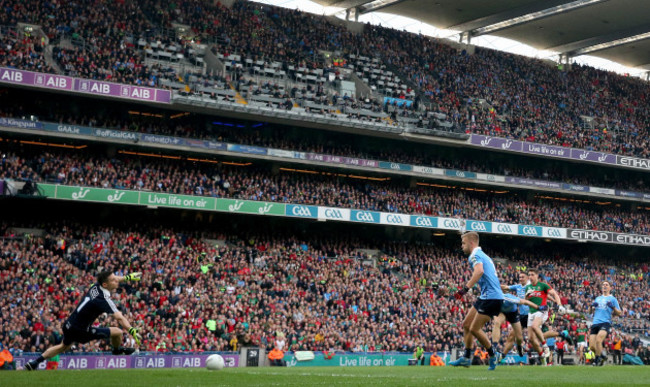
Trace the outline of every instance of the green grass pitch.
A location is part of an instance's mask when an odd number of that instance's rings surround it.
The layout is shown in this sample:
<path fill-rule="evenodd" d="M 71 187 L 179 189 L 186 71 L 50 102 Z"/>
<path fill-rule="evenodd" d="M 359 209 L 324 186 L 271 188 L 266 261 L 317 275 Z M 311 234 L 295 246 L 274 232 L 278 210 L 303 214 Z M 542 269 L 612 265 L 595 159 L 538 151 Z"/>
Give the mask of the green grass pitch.
<path fill-rule="evenodd" d="M 0 372 L 0 385 L 5 387 L 22 386 L 90 386 L 94 387 L 105 386 L 236 386 L 240 387 L 257 386 L 414 386 L 420 387 L 437 385 L 452 386 L 559 386 L 589 386 L 596 385 L 607 386 L 650 385 L 650 366 L 607 366 L 596 368 L 589 366 L 540 367 L 503 366 L 489 372 L 486 367 L 457 368 L 428 367 L 378 367 L 356 368 L 334 367 L 267 368 L 238 368 L 219 371 L 208 371 L 204 369 L 159 369 L 97 370 L 19 371 Z"/>

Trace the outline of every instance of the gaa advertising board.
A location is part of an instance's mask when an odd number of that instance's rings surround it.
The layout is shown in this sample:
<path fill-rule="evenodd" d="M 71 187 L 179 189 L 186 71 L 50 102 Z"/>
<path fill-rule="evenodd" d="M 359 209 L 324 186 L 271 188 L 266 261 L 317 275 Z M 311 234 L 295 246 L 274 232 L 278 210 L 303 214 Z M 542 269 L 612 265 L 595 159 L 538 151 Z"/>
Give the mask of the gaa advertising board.
<path fill-rule="evenodd" d="M 343 208 L 296 204 L 207 197 L 138 191 L 45 184 L 39 184 L 38 189 L 40 194 L 48 198 L 77 201 L 146 206 L 152 208 L 160 207 L 257 215 L 265 215 L 314 219 L 325 221 L 339 221 L 383 225 L 460 231 L 462 230 L 505 235 L 541 238 L 562 239 L 642 246 L 650 246 L 650 236 L 600 231 L 569 229 L 558 227 L 552 227 L 441 217 L 380 212 Z"/>
<path fill-rule="evenodd" d="M 190 353 L 186 354 L 176 353 L 178 354 L 152 355 L 154 354 L 127 356 L 120 356 L 100 354 L 94 355 L 61 355 L 58 369 L 70 370 L 75 369 L 125 369 L 138 368 L 142 369 L 147 368 L 204 368 L 209 354 L 194 354 Z M 222 353 L 220 354 L 224 359 L 225 367 L 239 367 L 239 354 L 230 354 Z M 26 362 L 35 357 L 16 356 L 15 358 L 17 368 L 22 368 Z M 46 361 L 40 364 L 39 368 L 44 370 L 46 366 Z"/>

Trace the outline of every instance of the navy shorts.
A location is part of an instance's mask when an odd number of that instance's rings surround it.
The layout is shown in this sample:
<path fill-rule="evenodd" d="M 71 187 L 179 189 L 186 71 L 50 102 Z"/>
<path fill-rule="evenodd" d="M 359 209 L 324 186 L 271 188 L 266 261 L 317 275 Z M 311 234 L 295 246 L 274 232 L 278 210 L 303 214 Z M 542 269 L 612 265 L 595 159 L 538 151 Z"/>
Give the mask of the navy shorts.
<path fill-rule="evenodd" d="M 521 324 L 522 328 L 527 328 L 528 324 L 528 314 L 523 314 L 519 315 L 519 320 Z"/>
<path fill-rule="evenodd" d="M 600 324 L 596 324 L 591 326 L 590 331 L 590 335 L 596 335 L 601 331 L 603 330 L 607 332 L 607 334 L 610 334 L 611 328 L 611 324 L 609 323 L 602 323 Z"/>
<path fill-rule="evenodd" d="M 63 345 L 70 345 L 74 343 L 87 343 L 94 340 L 106 339 L 110 339 L 110 328 L 106 328 L 90 327 L 84 330 L 72 327 L 68 327 L 66 323 L 63 329 Z"/>
<path fill-rule="evenodd" d="M 519 315 L 517 311 L 513 312 L 503 313 L 507 321 L 512 325 L 519 322 Z"/>
<path fill-rule="evenodd" d="M 502 305 L 503 303 L 503 299 L 482 299 L 478 298 L 473 306 L 477 310 L 479 314 L 486 315 L 492 317 L 498 316 L 501 312 Z"/>

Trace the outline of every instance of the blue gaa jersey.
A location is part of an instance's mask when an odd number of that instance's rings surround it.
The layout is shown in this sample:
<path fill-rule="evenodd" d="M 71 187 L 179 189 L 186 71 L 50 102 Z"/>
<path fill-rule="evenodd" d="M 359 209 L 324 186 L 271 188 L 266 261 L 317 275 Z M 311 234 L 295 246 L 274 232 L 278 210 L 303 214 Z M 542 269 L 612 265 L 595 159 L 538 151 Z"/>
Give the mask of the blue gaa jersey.
<path fill-rule="evenodd" d="M 619 303 L 615 297 L 611 295 L 607 296 L 600 295 L 594 300 L 598 305 L 595 309 L 594 313 L 593 324 L 611 323 L 613 310 L 607 306 L 607 302 L 612 302 L 616 309 L 620 309 Z"/>
<path fill-rule="evenodd" d="M 517 308 L 520 303 L 520 298 L 517 297 L 511 294 L 504 294 L 504 301 L 502 305 L 501 312 L 505 314 L 506 313 L 512 313 L 517 311 Z"/>
<path fill-rule="evenodd" d="M 516 292 L 517 297 L 520 299 L 525 299 L 526 297 L 526 293 L 525 286 L 520 284 L 517 284 L 509 286 L 509 289 Z M 520 304 L 518 308 L 519 308 L 519 314 L 521 315 L 525 315 L 529 314 L 529 306 Z"/>
<path fill-rule="evenodd" d="M 480 247 L 476 247 L 467 259 L 473 269 L 479 263 L 483 264 L 483 274 L 478 282 L 481 292 L 480 299 L 495 299 L 500 300 L 504 299 L 504 296 L 500 286 L 500 282 L 498 278 L 494 264 L 491 258 L 484 253 Z"/>

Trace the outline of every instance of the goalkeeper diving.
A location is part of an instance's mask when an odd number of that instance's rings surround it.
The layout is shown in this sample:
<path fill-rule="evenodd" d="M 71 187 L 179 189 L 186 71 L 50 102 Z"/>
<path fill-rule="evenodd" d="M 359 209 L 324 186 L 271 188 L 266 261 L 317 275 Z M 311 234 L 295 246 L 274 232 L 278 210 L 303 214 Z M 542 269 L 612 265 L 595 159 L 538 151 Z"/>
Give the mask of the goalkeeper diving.
<path fill-rule="evenodd" d="M 142 337 L 137 331 L 117 308 L 111 298 L 111 292 L 115 291 L 121 282 L 140 281 L 142 273 L 136 272 L 123 276 L 117 276 L 109 271 L 101 271 L 97 277 L 97 283 L 93 284 L 78 304 L 75 309 L 65 322 L 63 326 L 63 337 L 62 342 L 47 349 L 37 358 L 25 364 L 25 369 L 31 371 L 36 369 L 44 361 L 69 350 L 74 343 L 87 343 L 94 340 L 105 339 L 110 339 L 113 355 L 129 355 L 135 352 L 135 348 L 122 347 L 123 332 L 121 328 L 115 327 L 106 328 L 92 326 L 95 321 L 101 314 L 106 313 L 113 316 L 114 320 L 126 331 L 132 336 L 136 344 L 140 346 Z"/>

